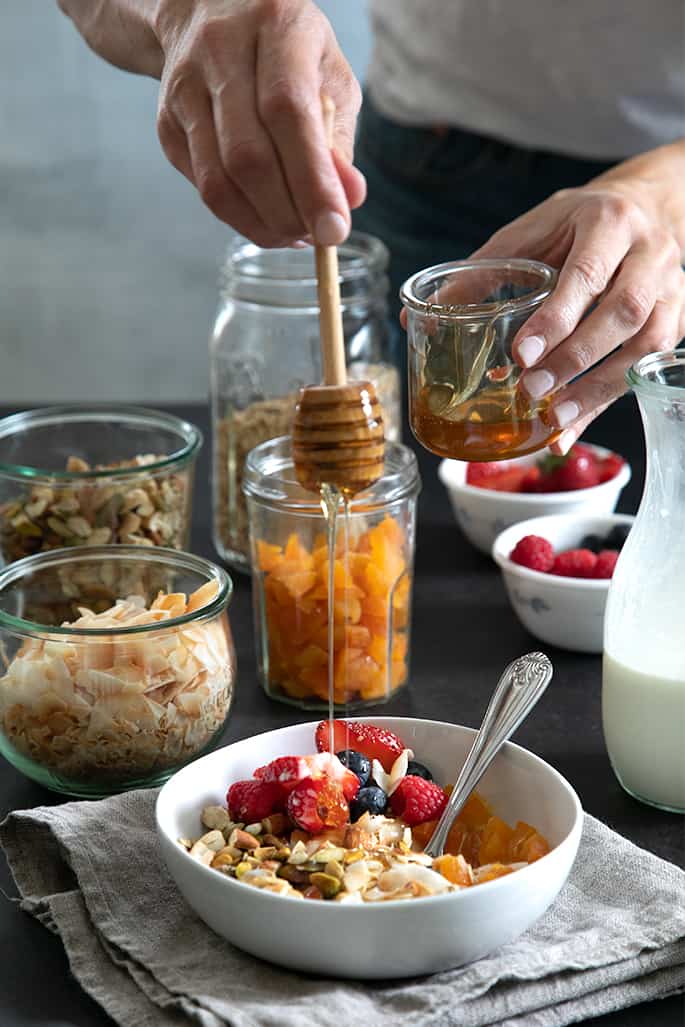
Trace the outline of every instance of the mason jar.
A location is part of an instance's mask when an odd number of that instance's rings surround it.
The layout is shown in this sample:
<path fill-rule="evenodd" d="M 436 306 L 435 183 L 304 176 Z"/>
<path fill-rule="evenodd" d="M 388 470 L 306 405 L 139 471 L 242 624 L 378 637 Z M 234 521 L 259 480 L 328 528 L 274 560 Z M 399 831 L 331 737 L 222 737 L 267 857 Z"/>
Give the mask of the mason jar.
<path fill-rule="evenodd" d="M 321 381 L 319 312 L 313 248 L 265 250 L 238 238 L 229 250 L 224 267 L 221 299 L 210 341 L 211 398 L 213 422 L 213 467 L 214 539 L 217 552 L 232 568 L 249 569 L 249 549 L 247 515 L 242 488 L 243 468 L 248 453 L 261 442 L 289 433 L 298 389 Z M 372 380 L 382 405 L 387 439 L 396 440 L 400 434 L 400 375 L 390 356 L 391 339 L 387 316 L 387 249 L 377 238 L 354 232 L 339 249 L 341 304 L 349 378 Z"/>
<path fill-rule="evenodd" d="M 386 446 L 385 473 L 373 486 L 351 499 L 347 518 L 339 512 L 333 575 L 334 582 L 333 609 L 329 607 L 329 551 L 326 524 L 318 496 L 301 488 L 294 475 L 290 437 L 264 442 L 248 455 L 243 486 L 247 497 L 252 557 L 253 596 L 258 675 L 268 696 L 307 709 L 327 709 L 329 693 L 329 623 L 332 615 L 334 656 L 330 673 L 334 705 L 342 710 L 375 705 L 389 700 L 409 679 L 410 634 L 416 506 L 420 483 L 416 459 L 410 448 L 391 442 Z"/>

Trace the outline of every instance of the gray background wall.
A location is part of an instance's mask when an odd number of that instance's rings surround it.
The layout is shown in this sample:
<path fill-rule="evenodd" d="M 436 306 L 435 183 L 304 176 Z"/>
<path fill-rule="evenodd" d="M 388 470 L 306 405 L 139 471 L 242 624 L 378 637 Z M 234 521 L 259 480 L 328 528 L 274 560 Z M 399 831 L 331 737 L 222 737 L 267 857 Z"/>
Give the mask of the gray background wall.
<path fill-rule="evenodd" d="M 117 71 L 92 54 L 53 0 L 3 0 L 0 15 L 0 405 L 94 399 L 203 401 L 208 391 L 207 339 L 217 300 L 218 267 L 231 232 L 206 210 L 190 186 L 165 160 L 155 134 L 157 82 Z M 365 0 L 324 0 L 318 4 L 332 21 L 342 46 L 358 75 L 364 74 L 369 45 Z"/>

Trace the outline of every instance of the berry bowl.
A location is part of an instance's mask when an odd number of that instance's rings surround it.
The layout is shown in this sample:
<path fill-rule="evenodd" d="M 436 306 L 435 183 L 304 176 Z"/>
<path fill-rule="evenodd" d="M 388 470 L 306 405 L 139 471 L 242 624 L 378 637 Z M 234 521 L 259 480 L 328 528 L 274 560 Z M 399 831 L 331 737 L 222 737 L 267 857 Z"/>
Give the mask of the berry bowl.
<path fill-rule="evenodd" d="M 580 557 L 576 567 L 556 568 L 553 573 L 522 565 L 511 559 L 511 554 L 522 539 L 532 536 L 547 540 L 557 554 L 566 553 L 562 560 L 569 563 L 568 550 L 587 552 L 586 539 L 595 550 L 613 549 L 615 538 L 627 533 L 634 520 L 634 516 L 622 514 L 587 515 L 569 513 L 533 518 L 513 525 L 500 533 L 492 545 L 492 556 L 501 569 L 508 596 L 516 615 L 527 630 L 543 642 L 574 651 L 589 653 L 602 653 L 604 612 L 610 581 L 609 577 L 569 576 L 570 573 L 591 574 L 600 572 L 600 566 Z M 604 573 L 611 573 L 612 558 Z M 536 553 L 528 562 L 535 563 Z M 577 558 L 570 556 L 570 564 Z"/>
<path fill-rule="evenodd" d="M 551 491 L 509 491 L 469 484 L 467 479 L 469 467 L 475 467 L 463 461 L 443 460 L 439 468 L 439 477 L 446 488 L 457 523 L 468 540 L 478 549 L 490 555 L 493 543 L 498 534 L 510 526 L 526 519 L 555 514 L 599 515 L 611 513 L 615 508 L 622 490 L 631 478 L 631 466 L 623 460 L 619 467 L 617 456 L 607 449 L 595 445 L 583 444 L 581 450 L 594 454 L 597 460 L 603 461 L 610 457 L 616 461 L 616 472 L 609 479 L 587 487 L 567 487 L 563 481 L 554 483 L 555 490 L 561 483 L 563 490 Z M 524 469 L 534 473 L 541 458 L 538 452 L 505 462 L 509 469 Z M 474 466 L 485 469 L 494 465 L 481 464 Z M 537 481 L 537 488 L 541 488 L 541 481 Z M 578 475 L 577 483 L 584 479 Z M 541 459 L 549 459 L 549 453 Z"/>
<path fill-rule="evenodd" d="M 518 937 L 546 911 L 566 881 L 576 855 L 582 827 L 582 809 L 574 790 L 558 772 L 534 754 L 507 742 L 479 784 L 478 791 L 498 815 L 512 824 L 524 820 L 546 836 L 549 852 L 514 872 L 475 886 L 408 900 L 349 903 L 310 900 L 272 892 L 225 875 L 195 859 L 178 839 L 192 839 L 203 832 L 200 812 L 207 806 L 225 807 L 228 786 L 253 774 L 254 769 L 286 754 L 296 757 L 314 753 L 315 723 L 305 723 L 282 728 L 228 745 L 182 769 L 161 789 L 155 809 L 160 847 L 170 873 L 189 905 L 215 932 L 239 948 L 267 961 L 309 974 L 362 979 L 397 978 L 432 973 L 474 961 Z M 437 783 L 453 783 L 474 738 L 475 730 L 454 724 L 407 718 L 375 717 L 363 721 L 399 734 L 418 759 L 428 762 Z"/>

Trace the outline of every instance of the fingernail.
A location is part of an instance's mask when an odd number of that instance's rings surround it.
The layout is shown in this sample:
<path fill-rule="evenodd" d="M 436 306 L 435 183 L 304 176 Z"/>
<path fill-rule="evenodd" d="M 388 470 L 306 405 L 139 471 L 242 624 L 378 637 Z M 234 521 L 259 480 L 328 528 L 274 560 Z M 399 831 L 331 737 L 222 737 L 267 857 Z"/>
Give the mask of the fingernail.
<path fill-rule="evenodd" d="M 343 242 L 347 236 L 348 232 L 347 223 L 341 215 L 333 211 L 326 211 L 317 218 L 314 230 L 314 234 L 317 244 L 324 246 L 330 246 L 337 245 Z"/>
<path fill-rule="evenodd" d="M 291 248 L 296 249 L 303 249 L 308 247 L 308 243 L 301 239 L 295 241 L 291 244 Z"/>
<path fill-rule="evenodd" d="M 529 368 L 538 360 L 545 350 L 545 341 L 541 336 L 533 335 L 525 338 L 519 345 L 518 348 L 519 359 L 525 368 Z"/>
<path fill-rule="evenodd" d="M 556 442 L 556 446 L 560 449 L 562 455 L 566 455 L 571 448 L 575 440 L 575 433 L 571 430 L 567 430 L 562 432 Z"/>
<path fill-rule="evenodd" d="M 565 400 L 552 409 L 551 414 L 555 421 L 558 427 L 563 428 L 577 419 L 580 414 L 580 407 L 575 401 L 569 400 Z"/>
<path fill-rule="evenodd" d="M 526 374 L 522 379 L 522 383 L 529 396 L 534 399 L 538 399 L 544 396 L 554 388 L 556 379 L 548 370 L 540 369 Z"/>

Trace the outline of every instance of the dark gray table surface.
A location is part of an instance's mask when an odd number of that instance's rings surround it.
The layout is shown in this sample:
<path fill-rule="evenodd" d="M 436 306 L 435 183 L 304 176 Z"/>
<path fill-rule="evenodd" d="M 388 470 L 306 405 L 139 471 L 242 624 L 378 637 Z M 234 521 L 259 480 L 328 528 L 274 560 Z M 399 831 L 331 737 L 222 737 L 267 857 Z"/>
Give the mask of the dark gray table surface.
<path fill-rule="evenodd" d="M 445 494 L 436 477 L 437 460 L 422 450 L 419 455 L 424 486 L 420 502 L 413 623 L 414 627 L 411 685 L 382 709 L 386 713 L 447 720 L 477 726 L 496 678 L 509 660 L 539 644 L 519 625 L 510 607 L 495 564 L 468 546 L 456 527 Z M 600 710 L 600 659 L 545 647 L 555 665 L 555 679 L 533 714 L 517 733 L 516 740 L 555 766 L 574 785 L 586 810 L 637 844 L 670 861 L 684 865 L 683 819 L 645 806 L 625 795 L 612 773 L 602 737 Z M 93 1027 L 112 1023 L 82 991 L 71 975 L 60 941 L 0 894 L 0 1027 Z M 239 661 L 239 678 L 235 708 L 225 733 L 226 742 L 313 716 L 267 700 L 255 679 L 249 582 L 238 575 L 231 614 Z M 589 439 L 612 447 L 629 457 L 634 476 L 623 494 L 619 509 L 634 513 L 639 502 L 644 476 L 642 431 L 633 399 L 626 397 L 605 413 L 587 434 Z M 208 413 L 196 406 L 172 408 L 203 428 L 206 443 L 198 467 L 192 541 L 194 551 L 215 559 L 211 538 Z M 586 1021 L 599 1027 L 683 1027 L 683 997 L 675 996 Z M 59 802 L 63 799 L 30 782 L 4 762 L 0 767 L 0 818 L 8 811 Z M 0 889 L 15 894 L 5 862 L 0 859 Z"/>

